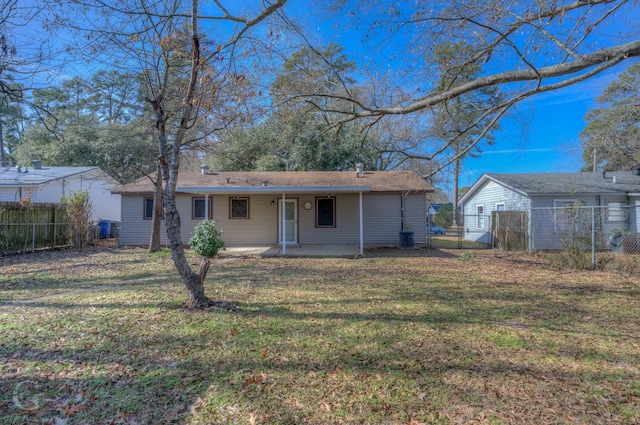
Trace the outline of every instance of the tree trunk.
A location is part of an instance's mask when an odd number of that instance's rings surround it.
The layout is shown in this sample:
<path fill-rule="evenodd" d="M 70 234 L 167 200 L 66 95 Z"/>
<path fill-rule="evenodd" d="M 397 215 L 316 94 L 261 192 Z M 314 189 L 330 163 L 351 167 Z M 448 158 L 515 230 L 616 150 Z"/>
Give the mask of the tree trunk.
<path fill-rule="evenodd" d="M 200 267 L 198 275 L 199 282 L 202 287 L 204 287 L 204 285 L 205 279 L 209 269 L 211 263 L 209 258 L 203 257 L 200 264 Z"/>
<path fill-rule="evenodd" d="M 201 308 L 209 305 L 210 301 L 204 293 L 204 287 L 201 283 L 199 277 L 192 270 L 187 260 L 182 242 L 180 224 L 180 218 L 176 203 L 176 197 L 177 181 L 180 167 L 181 147 L 187 130 L 193 117 L 192 113 L 199 68 L 200 64 L 200 48 L 198 34 L 198 25 L 197 16 L 198 0 L 192 0 L 191 31 L 192 48 L 189 81 L 183 102 L 182 116 L 170 149 L 170 161 L 168 165 L 169 175 L 163 174 L 163 178 L 168 178 L 164 194 L 166 217 L 167 236 L 171 247 L 173 260 L 185 286 L 188 296 L 187 305 L 193 308 Z"/>
<path fill-rule="evenodd" d="M 1 168 L 6 166 L 6 161 L 4 145 L 3 130 L 2 122 L 0 119 L 0 164 Z"/>
<path fill-rule="evenodd" d="M 155 185 L 155 189 L 152 219 L 152 226 L 148 252 L 149 251 L 151 253 L 161 251 L 161 222 L 163 210 L 162 174 L 160 164 L 158 161 Z"/>
<path fill-rule="evenodd" d="M 180 219 L 176 206 L 175 197 L 171 190 L 165 190 L 165 199 L 167 236 L 169 240 L 171 248 L 173 261 L 181 277 L 187 291 L 187 306 L 190 308 L 201 308 L 209 305 L 210 301 L 205 294 L 204 290 L 204 286 L 201 282 L 199 275 L 196 275 L 191 268 L 185 254 L 184 247 L 181 240 Z"/>
<path fill-rule="evenodd" d="M 460 159 L 456 159 L 454 163 L 454 171 L 453 192 L 452 197 L 453 213 L 452 211 L 453 217 L 453 223 L 457 226 L 459 226 L 458 213 L 458 203 L 459 195 L 458 197 L 459 187 L 460 161 Z M 460 147 L 456 144 L 456 154 L 457 156 Z"/>

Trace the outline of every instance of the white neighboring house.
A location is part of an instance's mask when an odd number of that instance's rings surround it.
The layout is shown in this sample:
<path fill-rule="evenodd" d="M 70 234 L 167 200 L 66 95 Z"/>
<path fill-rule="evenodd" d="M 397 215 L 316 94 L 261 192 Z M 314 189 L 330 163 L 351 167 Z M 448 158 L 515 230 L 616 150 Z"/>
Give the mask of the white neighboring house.
<path fill-rule="evenodd" d="M 558 224 L 562 221 L 553 212 L 579 202 L 585 206 L 606 208 L 609 212 L 600 219 L 598 225 L 602 230 L 638 234 L 640 228 L 640 187 L 640 167 L 634 167 L 633 172 L 618 172 L 596 173 L 590 172 L 558 173 L 484 174 L 460 200 L 463 209 L 465 225 L 465 239 L 490 244 L 492 228 L 491 221 L 492 213 L 496 211 L 523 211 L 530 212 L 529 230 L 534 233 L 530 240 L 530 249 L 560 249 L 562 245 L 560 235 L 567 230 Z"/>
<path fill-rule="evenodd" d="M 34 167 L 0 167 L 0 201 L 7 202 L 18 202 L 29 197 L 33 203 L 60 203 L 63 196 L 68 196 L 73 192 L 79 192 L 88 191 L 93 208 L 92 220 L 97 221 L 103 220 L 116 221 L 121 221 L 121 196 L 117 194 L 111 194 L 111 190 L 119 183 L 98 167 L 42 167 L 39 161 L 34 161 Z"/>

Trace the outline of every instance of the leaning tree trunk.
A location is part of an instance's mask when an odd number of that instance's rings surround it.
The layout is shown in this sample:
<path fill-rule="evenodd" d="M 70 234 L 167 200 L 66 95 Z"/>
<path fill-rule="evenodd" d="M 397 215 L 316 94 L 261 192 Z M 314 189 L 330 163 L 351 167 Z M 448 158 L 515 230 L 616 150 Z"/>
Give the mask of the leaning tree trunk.
<path fill-rule="evenodd" d="M 187 303 L 189 307 L 198 308 L 204 307 L 210 304 L 210 300 L 205 295 L 203 283 L 191 268 L 187 260 L 181 238 L 180 219 L 175 196 L 180 165 L 181 146 L 192 119 L 193 106 L 200 62 L 200 48 L 198 34 L 198 23 L 197 18 L 198 0 L 192 0 L 191 35 L 192 49 L 189 82 L 183 101 L 182 117 L 170 150 L 169 176 L 164 193 L 166 216 L 167 235 L 171 247 L 173 260 L 187 291 L 188 298 Z"/>
<path fill-rule="evenodd" d="M 180 223 L 180 218 L 176 207 L 175 196 L 169 191 L 165 191 L 166 222 L 167 230 L 167 234 L 170 244 L 174 263 L 181 277 L 187 291 L 187 305 L 191 308 L 200 308 L 208 306 L 210 302 L 204 291 L 204 280 L 194 273 L 190 266 L 185 254 L 184 247 L 181 240 Z"/>

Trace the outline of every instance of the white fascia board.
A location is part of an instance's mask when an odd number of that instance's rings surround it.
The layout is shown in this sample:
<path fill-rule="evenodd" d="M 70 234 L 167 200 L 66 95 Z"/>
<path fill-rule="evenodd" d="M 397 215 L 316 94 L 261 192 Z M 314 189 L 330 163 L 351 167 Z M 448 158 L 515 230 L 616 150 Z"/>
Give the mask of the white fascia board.
<path fill-rule="evenodd" d="M 273 186 L 237 187 L 208 187 L 177 187 L 176 192 L 184 193 L 215 194 L 260 194 L 305 193 L 348 193 L 367 192 L 371 191 L 371 186 L 300 186 L 296 187 L 288 186 L 283 187 Z"/>

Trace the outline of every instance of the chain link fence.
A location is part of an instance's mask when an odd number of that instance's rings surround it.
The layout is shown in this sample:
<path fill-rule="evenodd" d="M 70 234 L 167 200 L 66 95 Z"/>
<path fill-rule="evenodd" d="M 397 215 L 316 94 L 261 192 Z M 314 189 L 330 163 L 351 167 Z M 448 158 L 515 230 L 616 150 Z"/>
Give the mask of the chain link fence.
<path fill-rule="evenodd" d="M 530 239 L 527 245 L 529 251 L 538 250 L 557 250 L 603 252 L 612 252 L 624 254 L 640 254 L 640 238 L 638 216 L 635 207 L 619 205 L 606 207 L 602 206 L 583 206 L 575 204 L 568 204 L 562 207 L 548 208 L 533 208 L 530 213 L 531 223 L 529 227 Z"/>
<path fill-rule="evenodd" d="M 464 239 L 495 248 L 525 251 L 559 251 L 591 253 L 594 268 L 597 253 L 608 252 L 623 254 L 640 254 L 640 215 L 636 207 L 613 203 L 608 206 L 587 206 L 568 202 L 564 205 L 551 208 L 535 208 L 519 211 L 498 211 L 483 215 L 468 215 L 463 218 Z"/>

